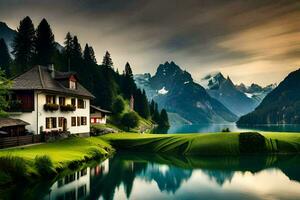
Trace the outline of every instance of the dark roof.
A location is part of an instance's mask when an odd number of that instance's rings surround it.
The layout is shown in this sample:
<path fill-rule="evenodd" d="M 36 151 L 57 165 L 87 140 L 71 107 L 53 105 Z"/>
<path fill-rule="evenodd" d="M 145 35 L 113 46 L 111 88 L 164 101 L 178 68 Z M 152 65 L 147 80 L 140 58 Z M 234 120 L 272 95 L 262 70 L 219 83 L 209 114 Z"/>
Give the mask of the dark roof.
<path fill-rule="evenodd" d="M 67 94 L 75 96 L 81 96 L 91 98 L 95 98 L 92 94 L 79 83 L 77 83 L 77 89 L 70 89 L 66 87 L 58 80 L 55 78 L 61 79 L 62 77 L 66 78 L 68 76 L 76 74 L 73 72 L 61 72 L 55 71 L 55 75 L 52 79 L 51 73 L 48 68 L 49 67 L 41 66 L 36 66 L 22 74 L 16 77 L 11 81 L 13 81 L 11 90 L 37 90 L 54 92 L 59 93 Z"/>
<path fill-rule="evenodd" d="M 105 110 L 93 105 L 90 105 L 90 107 L 100 112 L 109 114 L 112 112 L 110 111 Z"/>
<path fill-rule="evenodd" d="M 26 122 L 19 119 L 5 118 L 0 118 L 0 128 L 6 127 L 17 126 L 23 126 L 30 125 L 30 124 Z"/>
<path fill-rule="evenodd" d="M 76 77 L 77 78 L 76 72 L 62 72 L 56 71 L 55 74 L 55 79 L 59 80 L 62 79 L 67 79 L 68 78 L 72 75 Z"/>

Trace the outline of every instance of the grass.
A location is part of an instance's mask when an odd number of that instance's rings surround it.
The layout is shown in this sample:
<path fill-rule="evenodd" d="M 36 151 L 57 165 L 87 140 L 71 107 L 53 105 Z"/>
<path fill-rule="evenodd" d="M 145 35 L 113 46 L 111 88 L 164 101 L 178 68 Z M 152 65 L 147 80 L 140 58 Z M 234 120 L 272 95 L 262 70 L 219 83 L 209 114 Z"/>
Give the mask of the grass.
<path fill-rule="evenodd" d="M 240 155 L 239 142 L 239 133 L 218 133 L 196 134 L 144 134 L 122 133 L 117 134 L 109 134 L 101 137 L 117 149 L 140 151 L 141 152 L 168 153 L 190 155 Z M 284 154 L 289 153 L 300 153 L 300 134 L 294 133 L 269 133 L 265 132 L 260 134 L 265 135 L 266 141 L 267 153 L 280 153 Z"/>
<path fill-rule="evenodd" d="M 110 155 L 114 150 L 111 146 L 100 138 L 93 137 L 87 138 L 72 137 L 70 138 L 54 142 L 30 146 L 13 148 L 0 150 L 0 166 L 6 165 L 5 169 L 0 167 L 0 185 L 11 181 L 15 181 L 18 177 L 30 179 L 30 177 L 36 177 L 53 176 L 60 172 L 67 170 L 72 170 L 80 166 L 84 163 L 89 161 L 103 158 Z M 17 177 L 13 177 L 17 174 L 15 169 L 26 169 L 21 171 Z M 4 178 L 6 177 L 10 177 L 10 179 Z"/>
<path fill-rule="evenodd" d="M 94 137 L 88 138 L 82 138 L 74 137 L 72 138 L 66 139 L 54 142 L 19 148 L 15 148 L 0 150 L 0 157 L 9 155 L 12 156 L 19 156 L 29 161 L 34 160 L 36 156 L 42 156 L 46 155 L 50 157 L 55 167 L 60 167 L 68 162 L 75 160 L 82 160 L 90 155 L 90 152 L 94 149 L 98 150 L 103 155 L 107 154 L 112 148 L 111 146 L 99 138 Z"/>

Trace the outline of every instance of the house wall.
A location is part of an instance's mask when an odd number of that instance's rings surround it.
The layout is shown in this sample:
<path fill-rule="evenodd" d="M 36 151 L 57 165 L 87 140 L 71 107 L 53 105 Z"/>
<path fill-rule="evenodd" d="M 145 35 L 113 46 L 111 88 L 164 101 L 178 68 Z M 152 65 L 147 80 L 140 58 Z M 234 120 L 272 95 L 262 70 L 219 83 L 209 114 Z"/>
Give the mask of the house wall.
<path fill-rule="evenodd" d="M 106 114 L 105 116 L 101 118 L 99 117 L 91 117 L 91 123 L 94 124 L 106 124 Z"/>
<path fill-rule="evenodd" d="M 11 118 L 20 119 L 24 121 L 29 123 L 31 125 L 27 125 L 26 128 L 29 131 L 35 133 L 33 134 L 38 134 L 37 129 L 37 104 L 36 100 L 37 98 L 37 94 L 38 93 L 34 92 L 34 110 L 31 112 L 21 112 L 23 113 L 17 112 L 9 113 L 9 114 Z"/>
<path fill-rule="evenodd" d="M 76 100 L 76 110 L 72 112 L 62 112 L 59 110 L 51 112 L 52 111 L 45 111 L 43 107 L 46 102 L 46 93 L 41 93 L 35 92 L 34 96 L 35 102 L 35 108 L 33 112 L 23 113 L 16 115 L 12 115 L 13 118 L 18 118 L 31 124 L 25 127 L 30 131 L 34 132 L 34 134 L 40 134 L 41 130 L 46 131 L 58 130 L 62 130 L 62 127 L 58 127 L 58 117 L 63 117 L 67 119 L 67 131 L 71 131 L 71 134 L 75 134 L 90 133 L 90 99 L 84 99 L 85 103 L 85 108 L 83 109 L 77 108 L 77 97 Z M 57 122 L 57 128 L 46 129 L 46 117 L 55 117 Z M 61 96 L 66 98 L 66 105 L 71 103 L 71 98 L 75 98 L 70 96 L 62 95 L 56 95 L 56 103 L 58 104 L 59 100 L 57 99 Z M 78 126 L 77 123 L 77 117 L 86 117 L 86 125 L 82 125 Z M 76 117 L 76 126 L 71 126 L 71 117 Z M 52 93 L 48 95 L 53 95 Z"/>

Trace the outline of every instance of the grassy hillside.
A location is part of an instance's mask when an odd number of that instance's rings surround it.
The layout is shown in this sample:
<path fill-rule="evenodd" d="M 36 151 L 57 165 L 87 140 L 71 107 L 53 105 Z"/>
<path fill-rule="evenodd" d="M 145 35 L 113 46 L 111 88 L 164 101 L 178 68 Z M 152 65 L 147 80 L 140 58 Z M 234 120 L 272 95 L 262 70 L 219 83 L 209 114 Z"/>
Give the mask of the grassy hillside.
<path fill-rule="evenodd" d="M 90 152 L 97 151 L 104 155 L 108 154 L 112 149 L 112 147 L 100 138 L 93 137 L 87 138 L 79 138 L 71 138 L 58 141 L 52 143 L 48 143 L 18 148 L 13 148 L 0 150 L 0 157 L 7 156 L 17 156 L 21 157 L 30 162 L 30 161 L 34 160 L 36 156 L 41 156 L 46 155 L 50 157 L 55 167 L 59 167 L 69 162 L 76 160 L 84 160 L 85 156 L 89 157 L 92 153 Z"/>
<path fill-rule="evenodd" d="M 240 154 L 239 143 L 239 133 L 218 133 L 196 134 L 169 134 L 165 135 L 159 134 L 143 134 L 121 133 L 119 134 L 110 134 L 100 137 L 117 149 L 132 150 L 142 152 L 149 152 L 166 153 L 190 155 L 236 155 Z M 294 133 L 262 133 L 265 138 L 266 147 L 268 153 L 285 153 L 300 153 L 300 134 Z M 277 143 L 273 142 L 277 140 Z"/>

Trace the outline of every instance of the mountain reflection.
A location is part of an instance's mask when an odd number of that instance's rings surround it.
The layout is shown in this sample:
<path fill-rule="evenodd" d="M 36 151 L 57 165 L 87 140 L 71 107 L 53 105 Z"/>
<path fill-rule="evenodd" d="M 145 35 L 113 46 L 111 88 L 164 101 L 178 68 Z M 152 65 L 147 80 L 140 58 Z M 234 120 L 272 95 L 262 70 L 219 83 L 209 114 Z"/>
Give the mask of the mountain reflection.
<path fill-rule="evenodd" d="M 72 173 L 58 180 L 50 187 L 48 194 L 44 196 L 44 199 L 100 199 L 115 199 L 117 194 L 120 199 L 121 190 L 124 194 L 124 198 L 131 198 L 134 184 L 139 191 L 139 183 L 143 181 L 150 186 L 153 182 L 158 189 L 162 193 L 175 195 L 185 182 L 188 183 L 190 178 L 193 176 L 193 171 L 200 171 L 204 175 L 213 183 L 222 187 L 226 183 L 231 182 L 236 173 L 244 173 L 249 172 L 254 175 L 262 171 L 269 169 L 280 169 L 290 180 L 294 180 L 300 182 L 300 176 L 298 170 L 298 165 L 300 160 L 299 156 L 259 156 L 237 157 L 178 157 L 155 155 L 125 153 L 115 155 L 114 157 L 94 166 Z"/>

